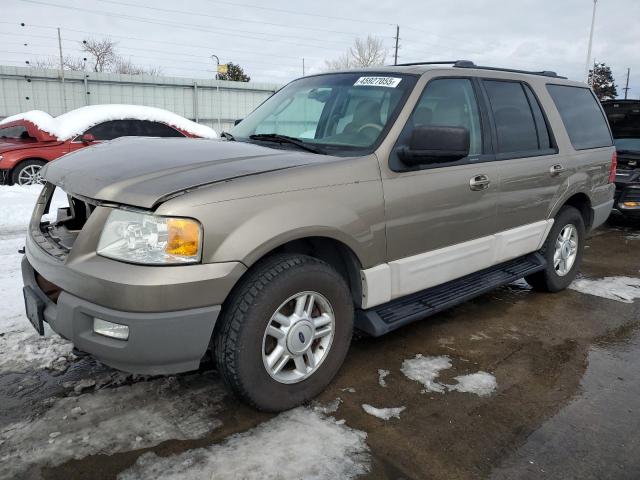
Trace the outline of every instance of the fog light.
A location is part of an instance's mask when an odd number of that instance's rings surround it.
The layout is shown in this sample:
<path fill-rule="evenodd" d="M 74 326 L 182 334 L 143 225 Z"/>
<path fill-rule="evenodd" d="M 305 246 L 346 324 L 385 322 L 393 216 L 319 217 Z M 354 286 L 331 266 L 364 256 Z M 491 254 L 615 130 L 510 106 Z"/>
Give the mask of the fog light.
<path fill-rule="evenodd" d="M 623 202 L 623 206 L 628 207 L 638 207 L 640 206 L 640 202 L 637 202 L 629 201 L 627 202 Z"/>
<path fill-rule="evenodd" d="M 127 340 L 129 336 L 129 328 L 128 326 L 115 323 L 104 320 L 98 318 L 94 318 L 93 325 L 93 329 L 95 333 L 108 337 L 123 340 Z"/>

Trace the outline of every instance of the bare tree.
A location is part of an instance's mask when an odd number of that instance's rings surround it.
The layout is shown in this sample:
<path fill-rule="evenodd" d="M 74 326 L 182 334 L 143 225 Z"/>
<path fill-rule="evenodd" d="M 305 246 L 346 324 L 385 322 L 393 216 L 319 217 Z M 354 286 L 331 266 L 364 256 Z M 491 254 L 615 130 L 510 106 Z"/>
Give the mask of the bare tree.
<path fill-rule="evenodd" d="M 117 44 L 109 39 L 96 40 L 94 39 L 86 39 L 81 42 L 81 48 L 85 52 L 85 56 L 81 57 L 64 56 L 63 61 L 63 67 L 65 70 L 80 71 L 92 70 L 96 72 L 107 72 L 137 75 L 142 74 L 159 76 L 163 73 L 160 67 L 143 67 L 135 65 L 132 61 L 118 54 L 116 49 Z M 39 68 L 60 69 L 59 59 L 56 57 L 47 57 L 49 58 L 29 62 L 30 67 Z"/>
<path fill-rule="evenodd" d="M 347 50 L 346 52 L 336 59 L 326 61 L 327 70 L 337 70 L 382 65 L 385 61 L 387 52 L 383 44 L 382 40 L 369 35 L 364 39 L 357 38 L 354 42 L 354 45 Z"/>
<path fill-rule="evenodd" d="M 129 59 L 127 59 L 121 56 L 116 56 L 114 63 L 110 71 L 114 73 L 135 75 L 139 75 L 143 74 L 157 76 L 161 75 L 162 71 L 160 67 L 149 67 L 149 68 L 136 65 Z"/>
<path fill-rule="evenodd" d="M 86 58 L 82 58 L 67 56 L 63 57 L 63 67 L 65 70 L 78 71 L 84 71 L 86 67 Z M 29 63 L 30 66 L 35 68 L 60 69 L 60 62 L 58 57 L 47 57 L 49 58 L 36 60 Z"/>
<path fill-rule="evenodd" d="M 92 69 L 96 72 L 103 72 L 107 71 L 116 63 L 117 57 L 115 48 L 117 44 L 109 39 L 96 40 L 94 39 L 87 39 L 82 42 L 82 48 L 91 58 L 90 60 L 93 65 Z"/>

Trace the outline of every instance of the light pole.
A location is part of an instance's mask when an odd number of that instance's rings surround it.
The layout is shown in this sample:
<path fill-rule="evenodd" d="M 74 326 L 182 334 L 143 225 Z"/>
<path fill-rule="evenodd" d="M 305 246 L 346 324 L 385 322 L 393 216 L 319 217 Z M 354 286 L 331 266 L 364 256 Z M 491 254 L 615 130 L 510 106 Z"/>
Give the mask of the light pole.
<path fill-rule="evenodd" d="M 222 133 L 221 126 L 221 120 L 220 99 L 219 80 L 217 77 L 220 63 L 217 55 L 212 54 L 211 57 L 213 60 L 215 57 L 216 65 L 216 95 L 218 104 L 216 110 L 217 110 L 218 128 L 218 134 Z"/>
<path fill-rule="evenodd" d="M 585 64 L 585 81 L 589 82 L 588 81 L 589 69 L 591 61 L 592 45 L 594 29 L 596 12 L 597 0 L 593 0 L 593 9 L 592 16 L 591 25 L 588 44 L 587 56 Z"/>

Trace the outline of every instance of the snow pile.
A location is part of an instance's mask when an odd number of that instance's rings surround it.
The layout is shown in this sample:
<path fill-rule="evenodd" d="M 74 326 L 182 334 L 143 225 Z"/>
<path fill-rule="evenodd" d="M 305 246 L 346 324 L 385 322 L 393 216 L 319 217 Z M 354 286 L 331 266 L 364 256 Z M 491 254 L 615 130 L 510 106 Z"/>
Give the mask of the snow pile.
<path fill-rule="evenodd" d="M 384 420 L 388 420 L 392 418 L 400 418 L 400 414 L 407 408 L 405 407 L 379 408 L 374 407 L 368 404 L 363 404 L 362 407 L 366 413 L 381 419 Z"/>
<path fill-rule="evenodd" d="M 600 279 L 579 279 L 574 281 L 568 288 L 583 293 L 597 296 L 626 303 L 633 303 L 635 298 L 640 298 L 640 279 L 636 278 L 620 276 L 621 277 L 607 277 Z"/>
<path fill-rule="evenodd" d="M 222 443 L 168 457 L 159 457 L 153 453 L 147 453 L 141 456 L 133 467 L 119 475 L 120 480 L 138 479 L 142 478 L 191 480 L 220 479 L 266 480 L 271 479 L 352 479 L 369 471 L 370 457 L 365 433 L 348 427 L 309 409 L 300 407 L 281 414 L 249 431 L 229 437 Z"/>
<path fill-rule="evenodd" d="M 110 104 L 106 105 L 94 105 L 82 107 L 71 111 L 54 118 L 45 112 L 36 110 L 18 114 L 6 118 L 0 122 L 0 126 L 14 121 L 23 120 L 33 123 L 40 129 L 62 140 L 67 140 L 83 133 L 88 129 L 93 126 L 106 121 L 132 119 L 153 121 L 167 124 L 199 137 L 206 138 L 218 138 L 217 133 L 212 129 L 204 125 L 198 124 L 172 112 L 160 108 L 134 105 Z"/>
<path fill-rule="evenodd" d="M 0 203 L 2 210 L 0 217 L 0 241 L 12 234 L 20 234 L 24 237 L 37 199 L 42 189 L 42 185 L 34 185 L 22 186 L 15 185 L 11 186 L 0 186 Z"/>
<path fill-rule="evenodd" d="M 390 370 L 378 369 L 378 375 L 379 385 L 384 388 L 388 387 L 387 386 L 385 379 L 390 373 Z"/>
<path fill-rule="evenodd" d="M 224 394 L 220 386 L 210 378 L 201 385 L 181 385 L 175 376 L 115 388 L 105 389 L 75 397 L 57 399 L 45 413 L 34 419 L 11 424 L 0 428 L 0 478 L 21 478 L 31 466 L 58 465 L 72 459 L 79 459 L 97 453 L 109 455 L 113 453 L 154 446 L 168 439 L 198 439 L 222 424 L 214 416 L 221 408 L 219 404 Z"/>
<path fill-rule="evenodd" d="M 447 385 L 447 388 L 451 391 L 456 391 L 460 392 L 473 393 L 480 396 L 490 396 L 497 388 L 496 378 L 492 375 L 484 371 L 480 371 L 473 374 L 458 376 L 454 378 L 458 383 L 454 385 Z"/>
<path fill-rule="evenodd" d="M 401 371 L 410 379 L 421 383 L 426 387 L 421 393 L 432 392 L 445 393 L 446 390 L 451 391 L 456 391 L 475 394 L 481 396 L 487 396 L 493 393 L 497 388 L 497 382 L 495 376 L 483 371 L 480 371 L 472 374 L 455 377 L 457 384 L 451 385 L 438 382 L 436 380 L 442 370 L 448 369 L 452 367 L 451 359 L 447 356 L 431 357 L 425 357 L 418 353 L 415 358 L 406 360 L 402 364 Z"/>
<path fill-rule="evenodd" d="M 425 388 L 423 392 L 429 391 L 432 392 L 444 393 L 444 386 L 434 380 L 439 376 L 440 371 L 451 368 L 452 364 L 448 356 L 431 357 L 429 356 L 425 357 L 418 353 L 414 359 L 404 360 L 401 369 L 402 373 L 410 379 L 422 383 Z"/>
<path fill-rule="evenodd" d="M 28 321 L 24 313 L 24 305 L 22 291 L 22 279 L 20 265 L 23 255 L 18 252 L 25 244 L 26 231 L 35 203 L 43 187 L 35 184 L 34 186 L 0 186 L 0 203 L 3 207 L 0 218 L 0 296 L 3 305 L 0 311 L 0 330 L 3 334 L 0 338 L 0 371 L 21 371 L 34 368 L 50 368 L 63 371 L 73 357 L 71 344 L 49 330 L 47 337 L 40 337 Z M 54 209 L 66 202 L 65 192 L 55 193 L 52 205 Z"/>

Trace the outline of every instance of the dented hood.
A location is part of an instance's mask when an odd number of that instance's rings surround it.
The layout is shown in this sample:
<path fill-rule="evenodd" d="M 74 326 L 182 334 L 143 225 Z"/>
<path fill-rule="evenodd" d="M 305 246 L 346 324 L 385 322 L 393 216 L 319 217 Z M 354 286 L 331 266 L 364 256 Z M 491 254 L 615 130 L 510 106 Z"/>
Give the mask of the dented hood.
<path fill-rule="evenodd" d="M 195 187 L 245 176 L 266 173 L 314 163 L 336 161 L 335 157 L 315 154 L 297 150 L 281 150 L 248 143 L 216 140 L 163 138 L 134 138 L 130 137 L 107 142 L 77 151 L 48 164 L 42 172 L 46 180 L 62 188 L 67 192 L 93 199 L 151 209 L 165 198 Z"/>

